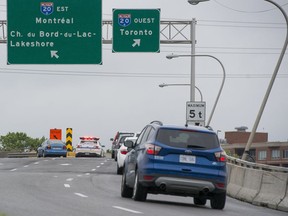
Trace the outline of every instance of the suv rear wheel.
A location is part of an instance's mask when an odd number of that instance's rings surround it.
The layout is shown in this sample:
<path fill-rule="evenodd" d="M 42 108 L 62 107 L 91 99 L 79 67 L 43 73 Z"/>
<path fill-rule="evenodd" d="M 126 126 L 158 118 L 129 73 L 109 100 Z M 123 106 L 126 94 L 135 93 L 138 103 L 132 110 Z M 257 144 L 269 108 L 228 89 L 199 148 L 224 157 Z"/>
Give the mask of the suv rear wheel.
<path fill-rule="evenodd" d="M 122 176 L 121 189 L 121 196 L 127 198 L 132 198 L 133 194 L 133 189 L 128 187 L 126 184 L 126 176 L 124 172 Z"/>
<path fill-rule="evenodd" d="M 207 199 L 203 198 L 194 198 L 194 204 L 197 205 L 202 205 L 202 206 L 206 205 Z"/>
<path fill-rule="evenodd" d="M 211 207 L 211 208 L 216 209 L 222 210 L 225 206 L 226 200 L 226 192 L 222 193 L 214 194 L 213 199 L 212 197 L 210 201 Z"/>
<path fill-rule="evenodd" d="M 133 199 L 136 201 L 146 201 L 147 195 L 147 188 L 143 187 L 139 182 L 139 178 L 138 173 L 136 173 L 135 180 L 135 182 L 133 190 Z"/>

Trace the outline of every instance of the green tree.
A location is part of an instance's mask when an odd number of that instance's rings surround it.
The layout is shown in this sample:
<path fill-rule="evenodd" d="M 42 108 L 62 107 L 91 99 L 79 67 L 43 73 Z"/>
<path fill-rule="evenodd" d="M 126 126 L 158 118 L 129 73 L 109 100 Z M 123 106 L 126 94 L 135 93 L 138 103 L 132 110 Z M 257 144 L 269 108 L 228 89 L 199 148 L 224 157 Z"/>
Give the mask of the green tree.
<path fill-rule="evenodd" d="M 32 138 L 26 135 L 28 134 L 21 132 L 9 132 L 7 135 L 3 136 L 0 137 L 0 141 L 2 144 L 2 146 L 3 150 L 8 151 L 22 151 L 27 148 L 31 150 L 36 150 L 41 143 L 45 140 L 45 137 L 39 138 Z"/>
<path fill-rule="evenodd" d="M 46 138 L 44 136 L 41 138 L 32 138 L 28 137 L 27 142 L 27 147 L 31 149 L 29 150 L 34 150 L 36 151 L 39 146 L 44 142 Z"/>

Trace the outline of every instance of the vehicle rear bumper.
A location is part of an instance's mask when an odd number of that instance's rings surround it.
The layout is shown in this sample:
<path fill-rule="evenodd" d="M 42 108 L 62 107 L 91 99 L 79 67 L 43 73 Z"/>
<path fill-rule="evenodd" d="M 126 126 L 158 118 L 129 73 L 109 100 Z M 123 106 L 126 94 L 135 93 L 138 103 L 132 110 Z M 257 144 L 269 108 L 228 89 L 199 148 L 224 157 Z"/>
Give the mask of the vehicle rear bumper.
<path fill-rule="evenodd" d="M 189 191 L 193 192 L 193 191 L 197 193 L 201 191 L 210 192 L 215 190 L 215 187 L 213 183 L 208 181 L 201 180 L 187 179 L 178 178 L 168 177 L 160 177 L 156 179 L 155 184 L 158 187 L 164 190 L 164 189 L 170 191 L 168 190 L 175 191 L 179 190 L 184 191 Z"/>
<path fill-rule="evenodd" d="M 76 149 L 75 154 L 75 156 L 94 156 L 94 157 L 102 155 L 101 154 L 101 152 L 92 151 L 86 150 L 82 151 L 84 150 L 78 151 Z"/>
<path fill-rule="evenodd" d="M 67 152 L 65 151 L 53 151 L 49 150 L 51 151 L 45 151 L 45 156 L 66 156 L 67 154 Z"/>

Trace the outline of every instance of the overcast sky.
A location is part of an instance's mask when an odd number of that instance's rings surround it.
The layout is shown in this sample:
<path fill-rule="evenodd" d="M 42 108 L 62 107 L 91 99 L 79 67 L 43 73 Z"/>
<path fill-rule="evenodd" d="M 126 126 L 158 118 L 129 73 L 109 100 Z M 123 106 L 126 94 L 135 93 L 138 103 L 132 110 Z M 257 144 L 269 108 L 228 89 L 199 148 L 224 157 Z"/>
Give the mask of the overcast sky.
<path fill-rule="evenodd" d="M 186 103 L 190 97 L 190 88 L 186 86 L 159 88 L 160 83 L 190 83 L 191 62 L 189 58 L 166 59 L 166 55 L 171 53 L 180 54 L 190 54 L 191 45 L 169 45 L 161 44 L 159 53 L 112 53 L 112 45 L 103 45 L 103 65 L 7 65 L 7 44 L 0 44 L 0 135 L 5 135 L 9 132 L 24 132 L 33 137 L 49 137 L 49 129 L 58 128 L 63 130 L 63 140 L 65 140 L 65 128 L 73 128 L 73 144 L 76 145 L 80 136 L 87 135 L 99 136 L 101 142 L 110 148 L 111 143 L 109 139 L 114 136 L 117 131 L 128 131 L 134 132 L 141 131 L 145 125 L 153 120 L 160 120 L 168 124 L 185 124 L 186 112 Z M 224 139 L 225 131 L 234 131 L 235 127 L 246 126 L 251 131 L 272 74 L 280 54 L 286 35 L 285 21 L 279 10 L 263 0 L 212 0 L 193 7 L 184 0 L 103 0 L 103 20 L 112 20 L 112 8 L 126 8 L 161 9 L 161 20 L 190 20 L 195 17 L 197 21 L 196 32 L 197 43 L 196 48 L 196 54 L 210 54 L 221 60 L 226 70 L 227 77 L 223 91 L 211 122 L 213 130 L 220 130 L 219 137 Z M 286 53 L 258 128 L 258 132 L 269 132 L 269 141 L 288 141 L 287 119 L 288 99 L 288 72 L 287 68 L 288 60 Z M 207 106 L 206 120 L 210 114 L 222 80 L 222 70 L 219 64 L 212 58 L 196 58 L 196 85 L 201 91 Z M 6 0 L 0 0 L 0 20 L 6 20 Z M 279 4 L 288 12 L 288 5 L 287 0 L 274 0 Z M 200 96 L 196 92 L 196 100 L 200 101 Z M 73 72 L 82 72 L 76 76 Z"/>

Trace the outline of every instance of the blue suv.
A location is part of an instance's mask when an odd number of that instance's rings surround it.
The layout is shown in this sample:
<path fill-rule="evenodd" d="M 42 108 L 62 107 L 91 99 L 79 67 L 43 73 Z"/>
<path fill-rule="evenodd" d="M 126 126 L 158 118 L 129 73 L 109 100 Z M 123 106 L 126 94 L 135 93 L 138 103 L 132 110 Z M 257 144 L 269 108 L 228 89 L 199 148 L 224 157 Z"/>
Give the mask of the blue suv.
<path fill-rule="evenodd" d="M 226 197 L 227 175 L 226 166 L 226 155 L 219 143 L 217 134 L 213 131 L 203 127 L 193 126 L 174 126 L 164 125 L 158 121 L 153 121 L 143 129 L 135 144 L 130 141 L 126 141 L 124 145 L 128 147 L 129 152 L 126 157 L 124 163 L 121 187 L 121 197 L 132 198 L 136 201 L 145 201 L 148 193 L 155 194 L 162 194 L 182 196 L 194 197 L 194 204 L 199 205 L 205 205 L 208 198 L 213 209 L 222 209 L 225 207 Z"/>

